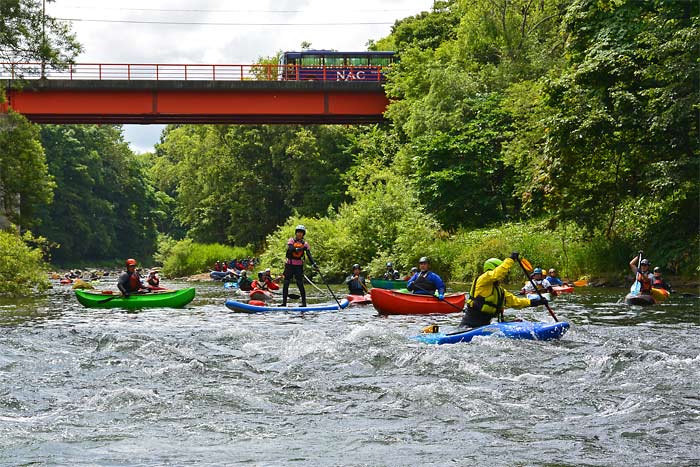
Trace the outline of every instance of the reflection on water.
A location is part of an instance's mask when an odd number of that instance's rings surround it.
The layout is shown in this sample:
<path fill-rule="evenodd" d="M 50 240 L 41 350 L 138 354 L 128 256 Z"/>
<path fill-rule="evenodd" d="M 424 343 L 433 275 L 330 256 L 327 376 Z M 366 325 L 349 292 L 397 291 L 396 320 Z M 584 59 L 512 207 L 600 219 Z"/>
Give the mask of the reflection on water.
<path fill-rule="evenodd" d="M 0 302 L 0 465 L 392 465 L 645 465 L 699 465 L 700 359 L 698 300 L 673 296 L 669 302 L 647 308 L 622 305 L 623 289 L 584 289 L 555 300 L 552 305 L 559 318 L 573 323 L 570 332 L 559 342 L 516 341 L 482 337 L 469 344 L 429 346 L 407 339 L 429 323 L 439 323 L 445 330 L 458 323 L 459 315 L 431 317 L 395 316 L 379 320 L 372 307 L 358 307 L 335 313 L 246 315 L 230 313 L 222 303 L 232 293 L 213 283 L 197 284 L 198 298 L 185 310 L 153 309 L 137 313 L 81 308 L 69 288 L 55 288 L 47 298 Z M 525 309 L 516 313 L 527 319 L 551 321 L 544 309 Z M 311 302 L 331 300 L 315 290 Z"/>

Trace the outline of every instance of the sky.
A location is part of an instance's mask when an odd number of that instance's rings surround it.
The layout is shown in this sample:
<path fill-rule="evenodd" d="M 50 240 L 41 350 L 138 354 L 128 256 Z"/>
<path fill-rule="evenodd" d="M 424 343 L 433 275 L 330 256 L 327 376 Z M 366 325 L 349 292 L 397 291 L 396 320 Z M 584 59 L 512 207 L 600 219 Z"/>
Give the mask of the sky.
<path fill-rule="evenodd" d="M 47 14 L 57 18 L 70 19 L 75 33 L 84 50 L 75 62 L 105 63 L 252 64 L 259 58 L 275 55 L 278 51 L 299 50 L 303 41 L 311 42 L 312 48 L 348 51 L 366 50 L 368 40 L 387 36 L 396 20 L 429 10 L 434 0 L 353 0 L 348 2 L 332 0 L 148 0 L 56 0 L 46 4 Z M 158 141 L 164 125 L 124 125 L 126 139 L 134 151 L 149 152 Z"/>

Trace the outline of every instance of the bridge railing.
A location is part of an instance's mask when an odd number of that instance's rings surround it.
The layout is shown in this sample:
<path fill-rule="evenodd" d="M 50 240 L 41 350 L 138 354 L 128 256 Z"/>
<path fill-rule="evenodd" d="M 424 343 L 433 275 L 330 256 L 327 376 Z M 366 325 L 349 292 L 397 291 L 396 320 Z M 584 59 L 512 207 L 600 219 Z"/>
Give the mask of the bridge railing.
<path fill-rule="evenodd" d="M 133 64 L 111 63 L 77 63 L 58 68 L 39 62 L 0 62 L 0 79 L 18 80 L 25 79 L 102 80 L 150 80 L 165 81 L 169 80 L 202 81 L 276 81 L 281 80 L 292 81 L 305 80 L 328 81 L 382 81 L 389 67 L 373 66 L 312 67 L 299 65 L 254 64 Z"/>

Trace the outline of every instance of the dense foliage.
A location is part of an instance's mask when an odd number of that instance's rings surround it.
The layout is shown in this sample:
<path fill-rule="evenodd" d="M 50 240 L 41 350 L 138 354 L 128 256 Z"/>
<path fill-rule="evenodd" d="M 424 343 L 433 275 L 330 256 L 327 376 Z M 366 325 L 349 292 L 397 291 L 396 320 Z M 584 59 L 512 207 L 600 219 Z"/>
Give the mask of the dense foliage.
<path fill-rule="evenodd" d="M 43 254 L 42 249 L 29 245 L 37 241 L 28 232 L 21 236 L 14 232 L 0 230 L 0 296 L 24 296 L 35 290 L 44 290 L 49 286 L 46 274 L 46 269 L 43 260 Z"/>
<path fill-rule="evenodd" d="M 158 205 L 155 191 L 146 178 L 144 164 L 136 158 L 123 140 L 120 128 L 115 126 L 73 125 L 58 126 L 46 125 L 41 128 L 41 139 L 48 162 L 49 172 L 56 184 L 53 204 L 44 206 L 38 214 L 39 226 L 34 230 L 60 246 L 53 250 L 52 258 L 56 263 L 75 262 L 81 260 L 120 259 L 127 257 L 148 258 L 154 253 L 156 246 L 156 222 Z"/>
<path fill-rule="evenodd" d="M 219 244 L 202 244 L 193 242 L 191 239 L 185 239 L 170 245 L 158 253 L 164 258 L 163 265 L 163 274 L 170 277 L 181 277 L 191 275 L 210 270 L 217 261 L 229 262 L 233 259 L 240 259 L 250 257 L 253 253 L 251 249 L 242 247 L 235 247 Z"/>

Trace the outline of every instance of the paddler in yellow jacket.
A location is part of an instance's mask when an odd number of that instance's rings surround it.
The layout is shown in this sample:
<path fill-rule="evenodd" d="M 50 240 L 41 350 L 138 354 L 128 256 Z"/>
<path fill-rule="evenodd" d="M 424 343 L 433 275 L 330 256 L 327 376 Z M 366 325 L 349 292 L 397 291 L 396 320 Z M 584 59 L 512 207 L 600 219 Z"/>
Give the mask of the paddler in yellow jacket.
<path fill-rule="evenodd" d="M 491 258 L 484 262 L 484 273 L 474 280 L 470 292 L 465 314 L 459 326 L 461 328 L 474 328 L 489 324 L 493 318 L 498 317 L 501 322 L 503 312 L 506 307 L 519 309 L 530 306 L 537 306 L 546 304 L 548 300 L 541 298 L 532 300 L 515 296 L 500 285 L 501 281 L 505 279 L 510 269 L 518 259 L 519 253 L 514 251 L 510 257 L 503 260 Z"/>

